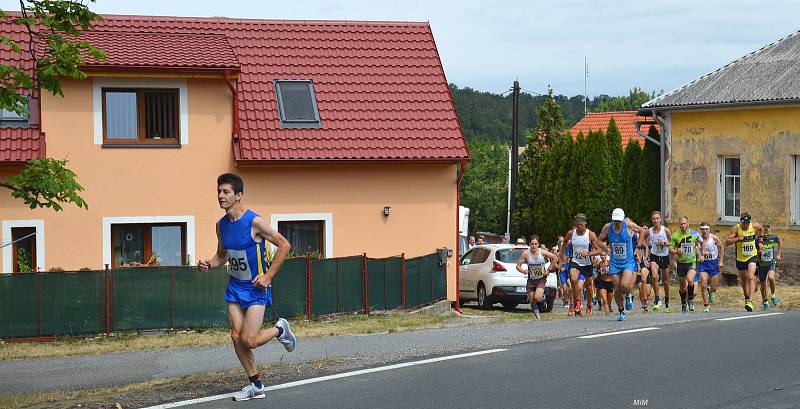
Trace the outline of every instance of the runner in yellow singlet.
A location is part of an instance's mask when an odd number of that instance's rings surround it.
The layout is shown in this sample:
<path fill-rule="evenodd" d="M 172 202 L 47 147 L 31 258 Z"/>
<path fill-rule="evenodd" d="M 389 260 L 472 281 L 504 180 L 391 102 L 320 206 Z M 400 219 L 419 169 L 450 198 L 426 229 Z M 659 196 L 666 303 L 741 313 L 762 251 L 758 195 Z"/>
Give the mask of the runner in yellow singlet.
<path fill-rule="evenodd" d="M 763 229 L 762 225 L 753 220 L 749 212 L 742 212 L 740 219 L 740 223 L 732 227 L 728 237 L 726 240 L 726 245 L 735 244 L 736 254 L 736 265 L 739 275 L 745 301 L 745 309 L 748 311 L 753 311 L 753 305 L 751 298 L 755 290 L 755 276 L 758 258 L 757 252 L 756 241 L 757 237 L 763 235 Z"/>

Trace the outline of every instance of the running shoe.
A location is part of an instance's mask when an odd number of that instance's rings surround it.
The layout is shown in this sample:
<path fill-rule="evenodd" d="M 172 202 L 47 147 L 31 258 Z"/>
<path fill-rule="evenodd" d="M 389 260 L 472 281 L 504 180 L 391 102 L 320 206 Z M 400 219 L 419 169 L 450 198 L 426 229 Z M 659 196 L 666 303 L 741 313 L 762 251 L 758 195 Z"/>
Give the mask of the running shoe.
<path fill-rule="evenodd" d="M 275 326 L 283 329 L 282 335 L 277 339 L 285 348 L 288 352 L 292 352 L 294 350 L 296 343 L 296 339 L 295 335 L 291 332 L 290 326 L 287 320 L 281 317 L 277 322 Z"/>
<path fill-rule="evenodd" d="M 780 301 L 777 296 L 773 295 L 772 294 L 771 301 L 774 306 L 776 306 L 780 305 Z"/>
<path fill-rule="evenodd" d="M 618 318 L 617 317 L 617 321 L 624 321 L 626 319 L 626 315 L 624 311 L 621 311 Z"/>
<path fill-rule="evenodd" d="M 750 300 L 746 300 L 745 303 L 745 310 L 749 312 L 752 312 L 754 308 L 753 305 L 753 304 Z"/>
<path fill-rule="evenodd" d="M 715 303 L 716 299 L 716 293 L 714 292 L 710 292 L 709 298 L 711 303 Z"/>
<path fill-rule="evenodd" d="M 575 304 L 575 314 L 578 315 L 582 315 L 582 303 L 579 299 Z"/>
<path fill-rule="evenodd" d="M 593 309 L 592 305 L 588 305 L 586 310 L 586 314 L 587 316 L 591 316 L 592 315 L 592 311 Z"/>
<path fill-rule="evenodd" d="M 665 310 L 666 313 L 671 313 L 671 309 L 670 307 L 666 307 Z"/>
<path fill-rule="evenodd" d="M 648 312 L 648 308 L 649 308 L 648 302 L 643 302 L 642 305 L 643 312 Z"/>
<path fill-rule="evenodd" d="M 710 307 L 706 306 L 704 309 L 705 314 L 706 313 L 710 312 Z"/>
<path fill-rule="evenodd" d="M 766 301 L 764 301 L 762 305 L 763 311 L 767 311 L 769 308 L 769 303 Z"/>
<path fill-rule="evenodd" d="M 250 383 L 241 390 L 241 391 L 234 394 L 233 399 L 236 401 L 246 401 L 252 399 L 258 399 L 265 398 L 266 387 L 262 385 L 262 388 L 256 388 L 254 384 Z"/>
<path fill-rule="evenodd" d="M 687 304 L 681 304 L 681 313 L 685 314 L 686 312 L 687 314 Z"/>
<path fill-rule="evenodd" d="M 628 294 L 626 297 L 625 306 L 625 310 L 627 311 L 631 311 L 633 308 L 633 296 L 632 294 Z"/>
<path fill-rule="evenodd" d="M 653 311 L 656 311 L 660 310 L 662 304 L 660 300 L 659 302 L 654 304 L 653 307 Z"/>
<path fill-rule="evenodd" d="M 571 305 L 569 305 L 567 315 L 569 316 L 573 316 L 575 313 L 574 307 Z"/>
<path fill-rule="evenodd" d="M 694 312 L 695 310 L 695 306 L 693 301 L 689 301 L 688 304 L 689 311 Z"/>

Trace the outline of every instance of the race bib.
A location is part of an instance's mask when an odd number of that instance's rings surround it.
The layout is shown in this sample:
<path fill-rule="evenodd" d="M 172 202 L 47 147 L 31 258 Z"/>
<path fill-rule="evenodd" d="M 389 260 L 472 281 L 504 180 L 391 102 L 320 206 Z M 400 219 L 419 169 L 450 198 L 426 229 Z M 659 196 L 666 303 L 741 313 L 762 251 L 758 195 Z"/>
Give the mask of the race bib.
<path fill-rule="evenodd" d="M 770 262 L 773 261 L 774 257 L 774 248 L 764 248 L 761 257 L 762 261 L 766 262 Z"/>
<path fill-rule="evenodd" d="M 708 252 L 704 253 L 704 259 L 707 260 L 711 260 L 713 256 L 713 254 Z"/>
<path fill-rule="evenodd" d="M 543 267 L 539 266 L 533 267 L 534 266 L 529 266 L 529 274 L 531 278 L 539 278 L 544 275 L 543 274 Z"/>
<path fill-rule="evenodd" d="M 746 257 L 751 257 L 755 255 L 755 243 L 753 242 L 744 242 L 746 243 L 742 243 L 741 247 L 742 251 L 742 255 Z"/>
<path fill-rule="evenodd" d="M 694 245 L 691 243 L 682 243 L 681 246 L 681 252 L 684 257 L 689 258 L 693 257 L 694 255 Z"/>
<path fill-rule="evenodd" d="M 626 259 L 627 257 L 626 246 L 624 243 L 612 243 L 611 245 L 612 257 L 616 259 Z"/>
<path fill-rule="evenodd" d="M 235 278 L 242 281 L 248 281 L 252 280 L 252 275 L 250 267 L 248 263 L 246 251 L 242 250 L 227 250 L 227 257 L 229 272 L 230 275 Z"/>

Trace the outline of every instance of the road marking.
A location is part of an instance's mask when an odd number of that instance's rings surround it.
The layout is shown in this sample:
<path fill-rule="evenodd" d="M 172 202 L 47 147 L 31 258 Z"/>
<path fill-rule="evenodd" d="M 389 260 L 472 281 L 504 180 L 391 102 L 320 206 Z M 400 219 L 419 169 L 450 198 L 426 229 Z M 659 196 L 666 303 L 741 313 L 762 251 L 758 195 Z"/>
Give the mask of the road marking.
<path fill-rule="evenodd" d="M 596 334 L 577 337 L 580 339 L 588 339 L 601 337 L 617 335 L 633 333 L 645 331 L 657 330 L 661 328 L 658 327 L 646 327 L 642 328 L 627 330 L 617 331 L 613 332 Z"/>
<path fill-rule="evenodd" d="M 432 363 L 500 352 L 507 351 L 507 349 L 492 349 L 488 350 L 460 354 L 409 362 L 368 369 L 354 371 L 303 380 L 267 387 L 265 391 L 272 391 L 326 381 L 391 370 Z M 143 409 L 166 409 L 196 404 L 225 399 L 231 399 L 235 393 L 224 394 L 176 402 L 153 406 Z"/>
<path fill-rule="evenodd" d="M 721 318 L 717 319 L 717 321 L 726 321 L 744 319 L 762 317 L 778 315 L 782 315 L 784 313 L 780 312 L 776 312 L 774 313 L 768 313 L 752 315 L 736 316 L 737 317 Z"/>

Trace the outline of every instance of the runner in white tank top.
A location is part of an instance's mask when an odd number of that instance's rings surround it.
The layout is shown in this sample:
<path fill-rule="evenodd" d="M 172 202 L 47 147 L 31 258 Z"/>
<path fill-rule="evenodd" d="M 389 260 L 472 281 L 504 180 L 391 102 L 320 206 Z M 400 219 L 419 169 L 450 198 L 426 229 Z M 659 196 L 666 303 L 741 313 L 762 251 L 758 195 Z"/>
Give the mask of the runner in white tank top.
<path fill-rule="evenodd" d="M 558 266 L 557 255 L 546 250 L 539 248 L 539 236 L 532 235 L 529 242 L 530 248 L 522 253 L 518 261 L 516 268 L 519 273 L 526 274 L 528 278 L 527 285 L 528 301 L 530 304 L 536 320 L 540 320 L 540 312 L 539 305 L 544 299 L 544 290 L 547 276 L 551 271 L 558 272 Z M 549 269 L 545 267 L 546 262 L 545 257 L 550 263 Z M 522 264 L 526 264 L 525 268 Z"/>
<path fill-rule="evenodd" d="M 569 316 L 576 314 L 581 315 L 582 311 L 583 287 L 583 283 L 580 279 L 581 275 L 585 278 L 587 307 L 586 314 L 591 316 L 592 310 L 592 305 L 591 301 L 594 296 L 594 287 L 592 259 L 588 255 L 593 249 L 599 247 L 596 234 L 586 228 L 587 220 L 585 214 L 579 213 L 574 218 L 574 229 L 568 231 L 565 237 L 565 241 L 566 245 L 561 248 L 559 255 L 562 260 L 570 263 L 570 279 L 573 292 L 573 304 L 568 311 Z M 571 245 L 573 253 L 572 259 L 568 261 L 564 254 L 563 249 Z"/>
<path fill-rule="evenodd" d="M 710 233 L 710 226 L 705 222 L 700 224 L 700 229 L 702 241 L 702 249 L 704 257 L 704 262 L 699 264 L 698 269 L 700 280 L 701 292 L 704 304 L 704 312 L 710 312 L 710 303 L 714 303 L 716 299 L 716 293 L 718 282 L 718 274 L 723 266 L 724 252 L 724 245 L 718 236 Z"/>
<path fill-rule="evenodd" d="M 670 229 L 662 225 L 662 219 L 660 211 L 653 211 L 651 214 L 651 220 L 653 227 L 645 230 L 640 240 L 648 244 L 650 251 L 649 262 L 651 275 L 653 278 L 654 301 L 653 310 L 656 311 L 662 307 L 658 282 L 660 277 L 665 293 L 664 304 L 667 312 L 671 312 L 669 304 L 670 284 L 669 278 L 670 256 L 669 244 L 672 235 Z"/>

